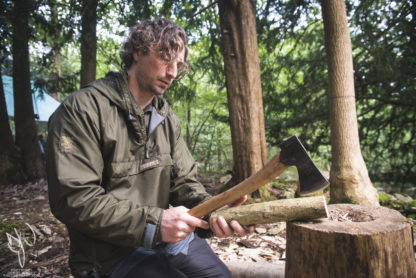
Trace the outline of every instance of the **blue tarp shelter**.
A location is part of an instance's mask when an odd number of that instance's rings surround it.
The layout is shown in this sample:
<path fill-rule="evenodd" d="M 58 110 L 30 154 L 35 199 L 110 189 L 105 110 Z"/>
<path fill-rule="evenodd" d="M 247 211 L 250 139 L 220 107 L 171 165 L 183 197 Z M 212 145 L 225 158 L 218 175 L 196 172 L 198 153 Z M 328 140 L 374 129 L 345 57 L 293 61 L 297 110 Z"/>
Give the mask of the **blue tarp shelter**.
<path fill-rule="evenodd" d="M 56 110 L 60 103 L 53 98 L 49 94 L 40 92 L 40 90 L 35 88 L 32 83 L 31 85 L 34 92 L 32 95 L 32 99 L 33 103 L 34 113 L 40 117 L 35 120 L 37 121 L 42 122 L 47 122 L 52 113 Z M 6 101 L 7 110 L 9 117 L 14 117 L 14 108 L 13 85 L 13 78 L 9 76 L 2 76 L 4 90 Z"/>

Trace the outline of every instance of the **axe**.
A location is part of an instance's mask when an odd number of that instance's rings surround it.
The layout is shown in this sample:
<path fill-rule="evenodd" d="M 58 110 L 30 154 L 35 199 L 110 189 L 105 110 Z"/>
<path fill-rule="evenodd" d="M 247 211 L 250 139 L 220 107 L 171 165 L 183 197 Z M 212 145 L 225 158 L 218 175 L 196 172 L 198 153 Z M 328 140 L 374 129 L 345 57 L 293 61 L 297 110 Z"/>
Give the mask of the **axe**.
<path fill-rule="evenodd" d="M 292 165 L 297 167 L 299 178 L 299 193 L 302 195 L 311 193 L 325 188 L 329 183 L 327 179 L 323 176 L 311 159 L 306 150 L 300 141 L 297 136 L 293 136 L 280 144 L 281 152 L 277 154 L 261 169 L 253 175 L 235 186 L 222 193 L 217 195 L 206 201 L 194 207 L 187 212 L 194 217 L 201 218 L 226 205 L 234 202 L 242 197 L 255 191 L 281 174 Z"/>

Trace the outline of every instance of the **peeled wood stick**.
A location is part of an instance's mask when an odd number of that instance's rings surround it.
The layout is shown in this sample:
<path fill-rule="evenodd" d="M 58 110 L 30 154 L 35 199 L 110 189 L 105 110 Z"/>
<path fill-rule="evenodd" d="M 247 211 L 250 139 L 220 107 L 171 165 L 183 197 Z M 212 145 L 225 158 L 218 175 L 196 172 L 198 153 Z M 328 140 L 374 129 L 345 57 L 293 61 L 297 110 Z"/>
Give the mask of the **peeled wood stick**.
<path fill-rule="evenodd" d="M 227 222 L 234 220 L 238 221 L 241 225 L 264 224 L 287 221 L 300 220 L 304 220 L 328 217 L 326 201 L 324 196 L 316 196 L 312 197 L 307 197 L 290 199 L 286 199 L 240 206 L 215 211 L 211 214 L 210 221 L 210 225 L 212 229 L 212 220 L 219 216 L 223 216 Z"/>
<path fill-rule="evenodd" d="M 249 194 L 260 188 L 262 186 L 269 182 L 274 178 L 278 176 L 291 166 L 289 166 L 284 164 L 280 162 L 280 154 L 278 153 L 260 170 L 256 173 L 242 182 L 235 186 L 222 193 L 217 195 L 210 199 L 202 203 L 187 212 L 191 215 L 200 218 L 228 204 L 232 203 L 236 201 L 245 195 Z"/>

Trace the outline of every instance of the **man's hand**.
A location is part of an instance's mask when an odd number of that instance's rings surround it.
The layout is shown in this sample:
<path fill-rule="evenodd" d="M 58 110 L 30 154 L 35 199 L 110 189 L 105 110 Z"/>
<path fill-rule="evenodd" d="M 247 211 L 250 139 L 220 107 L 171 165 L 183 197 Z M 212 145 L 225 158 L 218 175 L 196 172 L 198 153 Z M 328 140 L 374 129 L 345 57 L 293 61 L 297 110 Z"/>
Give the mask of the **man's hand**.
<path fill-rule="evenodd" d="M 198 227 L 205 229 L 209 229 L 209 223 L 201 219 L 194 217 L 187 213 L 188 209 L 182 206 L 178 207 L 174 207 L 164 210 L 162 218 L 161 228 L 162 240 L 163 242 L 172 243 L 178 242 L 183 240 L 192 232 Z"/>
<path fill-rule="evenodd" d="M 236 233 L 241 236 L 254 232 L 254 226 L 250 226 L 244 227 L 240 225 L 237 221 L 233 220 L 232 220 L 229 225 L 222 216 L 220 216 L 212 220 L 212 229 L 216 236 L 221 238 L 223 237 L 227 237 L 231 236 L 235 233 Z M 232 207 L 242 205 L 247 199 L 247 195 L 246 195 L 241 198 L 233 203 L 230 204 L 223 207 L 224 208 Z"/>

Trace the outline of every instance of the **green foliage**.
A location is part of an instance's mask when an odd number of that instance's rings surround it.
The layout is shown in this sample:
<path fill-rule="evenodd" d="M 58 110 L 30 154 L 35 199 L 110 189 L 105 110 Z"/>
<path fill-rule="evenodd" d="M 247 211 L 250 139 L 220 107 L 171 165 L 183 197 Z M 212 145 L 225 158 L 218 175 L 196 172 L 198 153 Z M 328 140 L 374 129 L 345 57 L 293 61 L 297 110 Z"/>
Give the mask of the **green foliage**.
<path fill-rule="evenodd" d="M 348 12 L 353 49 L 358 119 L 362 150 L 373 182 L 393 186 L 398 191 L 413 186 L 416 178 L 416 116 L 416 54 L 416 32 L 415 10 L 410 0 L 400 1 L 387 0 L 371 1 L 347 1 Z M 232 154 L 226 91 L 221 50 L 221 35 L 216 1 L 157 1 L 112 1 L 101 1 L 98 10 L 99 23 L 97 57 L 97 78 L 103 77 L 108 71 L 121 69 L 119 54 L 123 32 L 142 18 L 166 16 L 184 27 L 189 37 L 191 71 L 188 76 L 174 84 L 165 95 L 182 121 L 183 134 L 202 172 L 223 171 L 232 170 Z M 258 38 L 267 142 L 270 154 L 278 152 L 278 143 L 294 134 L 298 135 L 321 169 L 329 168 L 331 154 L 328 101 L 327 96 L 327 71 L 320 4 L 315 1 L 256 1 Z M 79 50 L 80 2 L 72 0 L 56 0 L 52 1 L 38 1 L 31 15 L 31 72 L 38 86 L 49 92 L 60 91 L 64 96 L 79 88 L 80 57 Z M 2 67 L 10 70 L 10 39 L 11 30 L 8 25 L 7 12 L 12 5 L 12 1 L 2 1 L 0 33 L 4 39 L 0 45 Z M 60 62 L 54 59 L 60 53 Z"/>
<path fill-rule="evenodd" d="M 352 38 L 355 46 L 354 65 L 358 113 L 360 121 L 360 137 L 362 141 L 364 155 L 367 160 L 371 177 L 374 181 L 381 181 L 386 184 L 400 186 L 400 190 L 414 186 L 414 181 L 416 177 L 416 158 L 414 150 L 416 149 L 416 109 L 416 78 L 416 37 L 415 33 L 416 27 L 414 5 L 411 1 L 364 1 L 357 6 L 352 20 L 354 34 Z"/>
<path fill-rule="evenodd" d="M 390 197 L 392 196 L 386 193 L 381 192 L 379 193 L 378 193 L 380 205 L 385 206 L 388 204 L 392 197 Z"/>
<path fill-rule="evenodd" d="M 390 200 L 385 206 L 389 207 L 396 210 L 404 212 L 405 211 L 407 211 L 413 207 L 414 207 L 415 203 L 413 202 L 403 202 L 396 200 Z"/>
<path fill-rule="evenodd" d="M 0 221 L 0 239 L 2 243 L 8 242 L 7 235 L 8 234 L 15 235 L 15 229 L 18 231 L 25 229 L 25 224 L 18 222 L 14 221 L 10 221 L 4 222 L 5 221 Z M 0 254 L 8 250 L 7 245 L 7 243 L 4 249 L 0 248 Z"/>
<path fill-rule="evenodd" d="M 395 187 L 398 192 L 413 186 L 416 176 L 416 158 L 414 150 L 416 146 L 416 78 L 416 63 L 415 12 L 411 1 L 347 1 L 353 50 L 358 119 L 362 150 L 372 181 Z M 323 39 L 323 28 L 319 4 L 311 1 L 280 1 L 272 2 L 259 2 L 258 18 L 259 50 L 262 72 L 262 82 L 264 97 L 267 140 L 273 146 L 293 134 L 297 134 L 307 149 L 318 157 L 330 160 L 329 121 L 327 94 L 327 71 Z"/>
<path fill-rule="evenodd" d="M 46 92 L 53 93 L 63 93 L 73 91 L 76 87 L 74 83 L 78 80 L 78 72 L 69 71 L 65 71 L 65 66 L 61 64 L 66 62 L 68 57 L 64 57 L 67 46 L 73 44 L 80 24 L 80 20 L 76 15 L 79 8 L 76 1 L 70 0 L 54 0 L 45 2 L 38 2 L 38 6 L 32 13 L 30 19 L 30 24 L 32 28 L 32 33 L 33 39 L 31 42 L 31 49 L 37 49 L 42 51 L 35 51 L 31 56 L 31 78 L 35 81 L 35 86 Z"/>
<path fill-rule="evenodd" d="M 109 71 L 114 71 L 118 72 L 123 70 L 121 60 L 119 53 L 121 49 L 120 43 L 111 38 L 104 38 L 100 37 L 97 44 L 97 78 L 101 78 L 105 76 Z"/>
<path fill-rule="evenodd" d="M 10 221 L 6 222 L 0 221 L 0 234 L 2 237 L 6 235 L 6 233 L 11 233 L 15 230 L 13 229 L 20 229 L 24 227 L 24 224 L 17 222 Z"/>
<path fill-rule="evenodd" d="M 282 182 L 278 179 L 273 180 L 275 181 L 270 182 L 270 186 L 275 188 L 279 188 L 284 189 L 290 187 L 285 183 Z"/>
<path fill-rule="evenodd" d="M 393 198 L 393 196 L 389 194 L 381 192 L 380 191 L 379 196 L 380 205 L 394 209 L 398 210 L 402 212 L 409 211 L 412 209 L 410 208 L 416 207 L 416 200 L 411 199 L 409 196 L 402 196 L 404 197 L 400 198 L 398 196 L 394 196 L 398 198 Z"/>
<path fill-rule="evenodd" d="M 192 154 L 199 164 L 199 170 L 206 173 L 213 172 L 225 172 L 232 169 L 232 154 L 230 129 L 228 121 L 228 110 L 222 60 L 220 49 L 220 31 L 218 15 L 215 4 L 205 6 L 199 1 L 187 1 L 186 3 L 174 1 L 167 1 L 160 8 L 165 16 L 170 16 L 187 31 L 189 38 L 189 56 L 191 68 L 189 74 L 181 80 L 174 83 L 165 96 L 169 100 L 182 122 L 183 134 Z"/>
<path fill-rule="evenodd" d="M 175 82 L 174 86 L 164 95 L 172 101 L 172 107 L 182 121 L 183 135 L 194 157 L 198 162 L 200 167 L 200 171 L 205 172 L 220 171 L 224 172 L 232 168 L 232 156 L 230 132 L 228 122 L 222 120 L 228 118 L 228 111 L 226 103 L 226 95 L 225 90 L 219 91 L 217 86 L 210 84 L 207 77 L 200 73 L 191 72 L 191 74 L 180 81 Z"/>
<path fill-rule="evenodd" d="M 258 36 L 265 39 L 259 41 L 259 51 L 262 73 L 262 83 L 265 107 L 267 140 L 273 146 L 294 134 L 298 135 L 307 149 L 320 155 L 320 157 L 328 159 L 330 154 L 327 148 L 322 147 L 329 144 L 329 120 L 328 103 L 326 93 L 327 82 L 325 73 L 326 69 L 323 45 L 323 28 L 322 21 L 319 16 L 320 10 L 314 5 L 307 3 L 303 6 L 294 5 L 294 1 L 289 1 L 285 3 L 281 2 L 270 4 L 269 9 L 280 11 L 282 19 L 275 21 L 275 28 L 268 28 L 262 22 L 267 20 L 260 16 L 261 28 Z M 307 15 L 304 21 L 299 19 L 301 14 Z M 264 16 L 271 16 L 263 10 Z"/>
<path fill-rule="evenodd" d="M 340 202 L 342 203 L 349 204 L 353 204 L 358 205 L 358 202 L 357 202 L 352 199 L 348 197 L 346 197 Z"/>
<path fill-rule="evenodd" d="M 261 187 L 260 187 L 259 191 L 260 195 L 260 197 L 252 197 L 247 200 L 245 204 L 252 204 L 257 203 L 268 202 L 277 200 L 277 198 L 271 194 L 271 193 L 266 185 Z"/>
<path fill-rule="evenodd" d="M 17 238 L 19 233 L 22 237 L 23 238 L 27 238 L 30 242 L 30 238 L 34 237 L 33 236 L 32 232 L 28 226 L 27 225 L 29 224 L 13 221 L 12 220 L 6 222 L 0 221 L 0 241 L 5 244 L 0 245 L 0 255 L 1 255 L 7 252 L 10 252 L 9 241 L 7 234 L 11 236 Z M 14 239 L 10 242 L 14 249 L 19 248 L 16 241 Z M 25 246 L 25 250 L 32 249 L 34 245 L 29 245 L 24 243 L 28 243 L 26 242 L 22 242 Z"/>
<path fill-rule="evenodd" d="M 21 224 L 20 224 L 16 222 L 6 222 L 0 221 L 0 239 L 2 243 L 7 242 L 7 237 L 6 233 L 12 234 L 14 231 L 14 229 L 18 229 L 21 228 Z M 7 244 L 2 244 L 0 247 L 0 255 L 2 255 L 9 251 L 9 249 L 7 246 Z"/>

